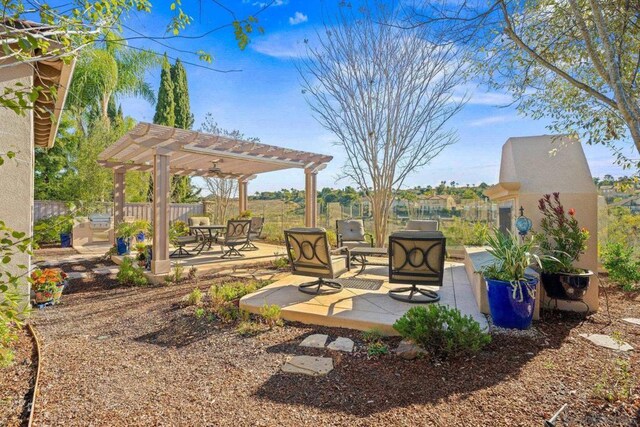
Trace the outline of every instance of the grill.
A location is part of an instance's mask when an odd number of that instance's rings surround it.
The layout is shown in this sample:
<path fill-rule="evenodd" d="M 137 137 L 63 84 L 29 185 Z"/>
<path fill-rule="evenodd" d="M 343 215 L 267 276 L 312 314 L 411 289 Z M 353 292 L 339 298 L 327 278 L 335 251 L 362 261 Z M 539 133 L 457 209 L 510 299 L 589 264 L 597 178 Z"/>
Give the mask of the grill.
<path fill-rule="evenodd" d="M 107 214 L 94 214 L 89 216 L 90 228 L 100 230 L 107 230 L 111 228 L 112 219 L 111 215 Z"/>

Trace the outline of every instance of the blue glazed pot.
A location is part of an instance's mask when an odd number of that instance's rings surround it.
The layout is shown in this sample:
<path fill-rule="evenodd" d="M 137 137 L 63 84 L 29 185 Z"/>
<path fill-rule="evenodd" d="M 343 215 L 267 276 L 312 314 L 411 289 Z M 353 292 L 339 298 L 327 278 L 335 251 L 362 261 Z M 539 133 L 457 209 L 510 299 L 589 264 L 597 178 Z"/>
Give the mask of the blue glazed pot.
<path fill-rule="evenodd" d="M 145 238 L 145 236 L 144 232 L 139 232 L 136 237 L 137 241 L 140 242 L 144 242 Z"/>
<path fill-rule="evenodd" d="M 72 246 L 72 237 L 71 233 L 60 233 L 61 247 L 63 248 L 67 248 Z"/>
<path fill-rule="evenodd" d="M 129 246 L 129 241 L 130 240 L 119 237 L 116 240 L 117 251 L 118 255 L 122 255 L 129 254 L 130 252 Z"/>
<path fill-rule="evenodd" d="M 508 282 L 484 278 L 487 284 L 488 300 L 493 323 L 499 327 L 524 330 L 529 328 L 531 324 L 535 305 L 535 298 L 538 278 L 527 275 L 527 281 L 515 286 Z"/>

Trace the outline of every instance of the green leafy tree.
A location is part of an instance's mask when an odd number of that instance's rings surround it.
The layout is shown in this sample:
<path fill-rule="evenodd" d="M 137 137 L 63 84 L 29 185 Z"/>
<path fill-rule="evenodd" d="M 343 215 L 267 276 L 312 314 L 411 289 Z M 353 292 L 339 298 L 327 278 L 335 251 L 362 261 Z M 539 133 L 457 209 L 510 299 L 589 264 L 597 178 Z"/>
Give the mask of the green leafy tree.
<path fill-rule="evenodd" d="M 158 91 L 158 95 L 155 114 L 153 119 L 153 123 L 173 127 L 175 124 L 175 109 L 174 86 L 171 77 L 171 66 L 165 53 L 162 63 L 162 68 L 160 78 L 160 86 Z"/>
<path fill-rule="evenodd" d="M 190 109 L 190 102 L 187 79 L 186 71 L 179 58 L 175 63 L 170 70 L 171 79 L 173 84 L 175 121 L 175 127 L 183 129 L 191 129 L 195 120 Z"/>
<path fill-rule="evenodd" d="M 191 129 L 194 121 L 194 117 L 190 109 L 190 103 L 186 70 L 178 58 L 170 70 L 170 75 L 173 86 L 174 112 L 175 121 L 174 127 L 184 129 Z M 174 176 L 172 179 L 172 201 L 180 203 L 190 203 L 199 200 L 199 196 L 200 190 L 193 185 L 189 176 Z"/>
<path fill-rule="evenodd" d="M 477 67 L 473 72 L 481 70 L 491 86 L 511 91 L 520 111 L 535 118 L 547 117 L 552 120 L 551 130 L 555 132 L 580 134 L 588 143 L 608 145 L 613 150 L 618 162 L 626 166 L 640 166 L 636 155 L 640 150 L 640 88 L 638 81 L 640 66 L 637 53 L 640 48 L 639 2 L 624 0 L 569 0 L 562 2 L 554 0 L 524 1 L 492 0 L 488 2 L 467 1 L 461 2 L 431 2 L 416 10 L 415 24 L 437 26 L 446 30 L 449 36 L 461 44 L 468 44 L 470 54 L 475 57 Z M 635 156 L 629 157 L 628 141 L 633 141 Z"/>

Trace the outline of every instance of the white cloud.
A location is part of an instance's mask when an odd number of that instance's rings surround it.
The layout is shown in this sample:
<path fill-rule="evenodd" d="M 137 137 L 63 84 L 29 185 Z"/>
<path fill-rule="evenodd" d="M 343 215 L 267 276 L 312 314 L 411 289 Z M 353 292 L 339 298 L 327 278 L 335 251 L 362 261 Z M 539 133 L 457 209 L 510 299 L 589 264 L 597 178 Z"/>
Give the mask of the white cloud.
<path fill-rule="evenodd" d="M 250 44 L 251 48 L 257 52 L 280 59 L 297 58 L 304 58 L 307 54 L 307 49 L 305 41 L 309 36 L 303 31 L 294 30 L 285 32 L 271 33 L 263 37 L 257 39 Z"/>
<path fill-rule="evenodd" d="M 496 116 L 491 116 L 473 120 L 469 122 L 469 126 L 476 127 L 483 127 L 489 125 L 508 122 L 513 121 L 517 119 L 517 117 L 513 115 L 494 115 Z"/>
<path fill-rule="evenodd" d="M 275 0 L 271 2 L 256 2 L 252 3 L 253 6 L 257 6 L 258 7 L 263 8 L 267 6 L 272 7 L 277 7 L 289 4 L 289 0 Z M 243 0 L 243 3 L 248 3 L 248 0 Z"/>
<path fill-rule="evenodd" d="M 293 17 L 289 17 L 289 24 L 292 25 L 297 25 L 308 21 L 308 16 L 304 14 L 301 12 L 296 11 Z"/>
<path fill-rule="evenodd" d="M 482 105 L 499 106 L 511 104 L 513 100 L 512 96 L 508 93 L 494 92 L 490 92 L 485 90 L 479 85 L 471 83 L 467 83 L 459 86 L 455 89 L 452 99 L 453 102 L 459 102 L 463 100 L 467 100 L 467 104 L 476 105 Z"/>

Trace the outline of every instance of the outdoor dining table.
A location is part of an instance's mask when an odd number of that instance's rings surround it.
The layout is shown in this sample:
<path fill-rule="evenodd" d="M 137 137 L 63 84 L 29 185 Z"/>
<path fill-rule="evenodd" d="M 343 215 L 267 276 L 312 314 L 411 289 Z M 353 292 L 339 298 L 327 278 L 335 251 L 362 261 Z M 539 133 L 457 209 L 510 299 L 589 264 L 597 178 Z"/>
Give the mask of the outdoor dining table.
<path fill-rule="evenodd" d="M 209 251 L 219 232 L 226 229 L 226 225 L 201 225 L 199 226 L 190 226 L 190 230 L 195 234 L 199 242 L 193 250 L 193 251 L 197 252 L 196 255 L 199 255 L 206 246 Z"/>

